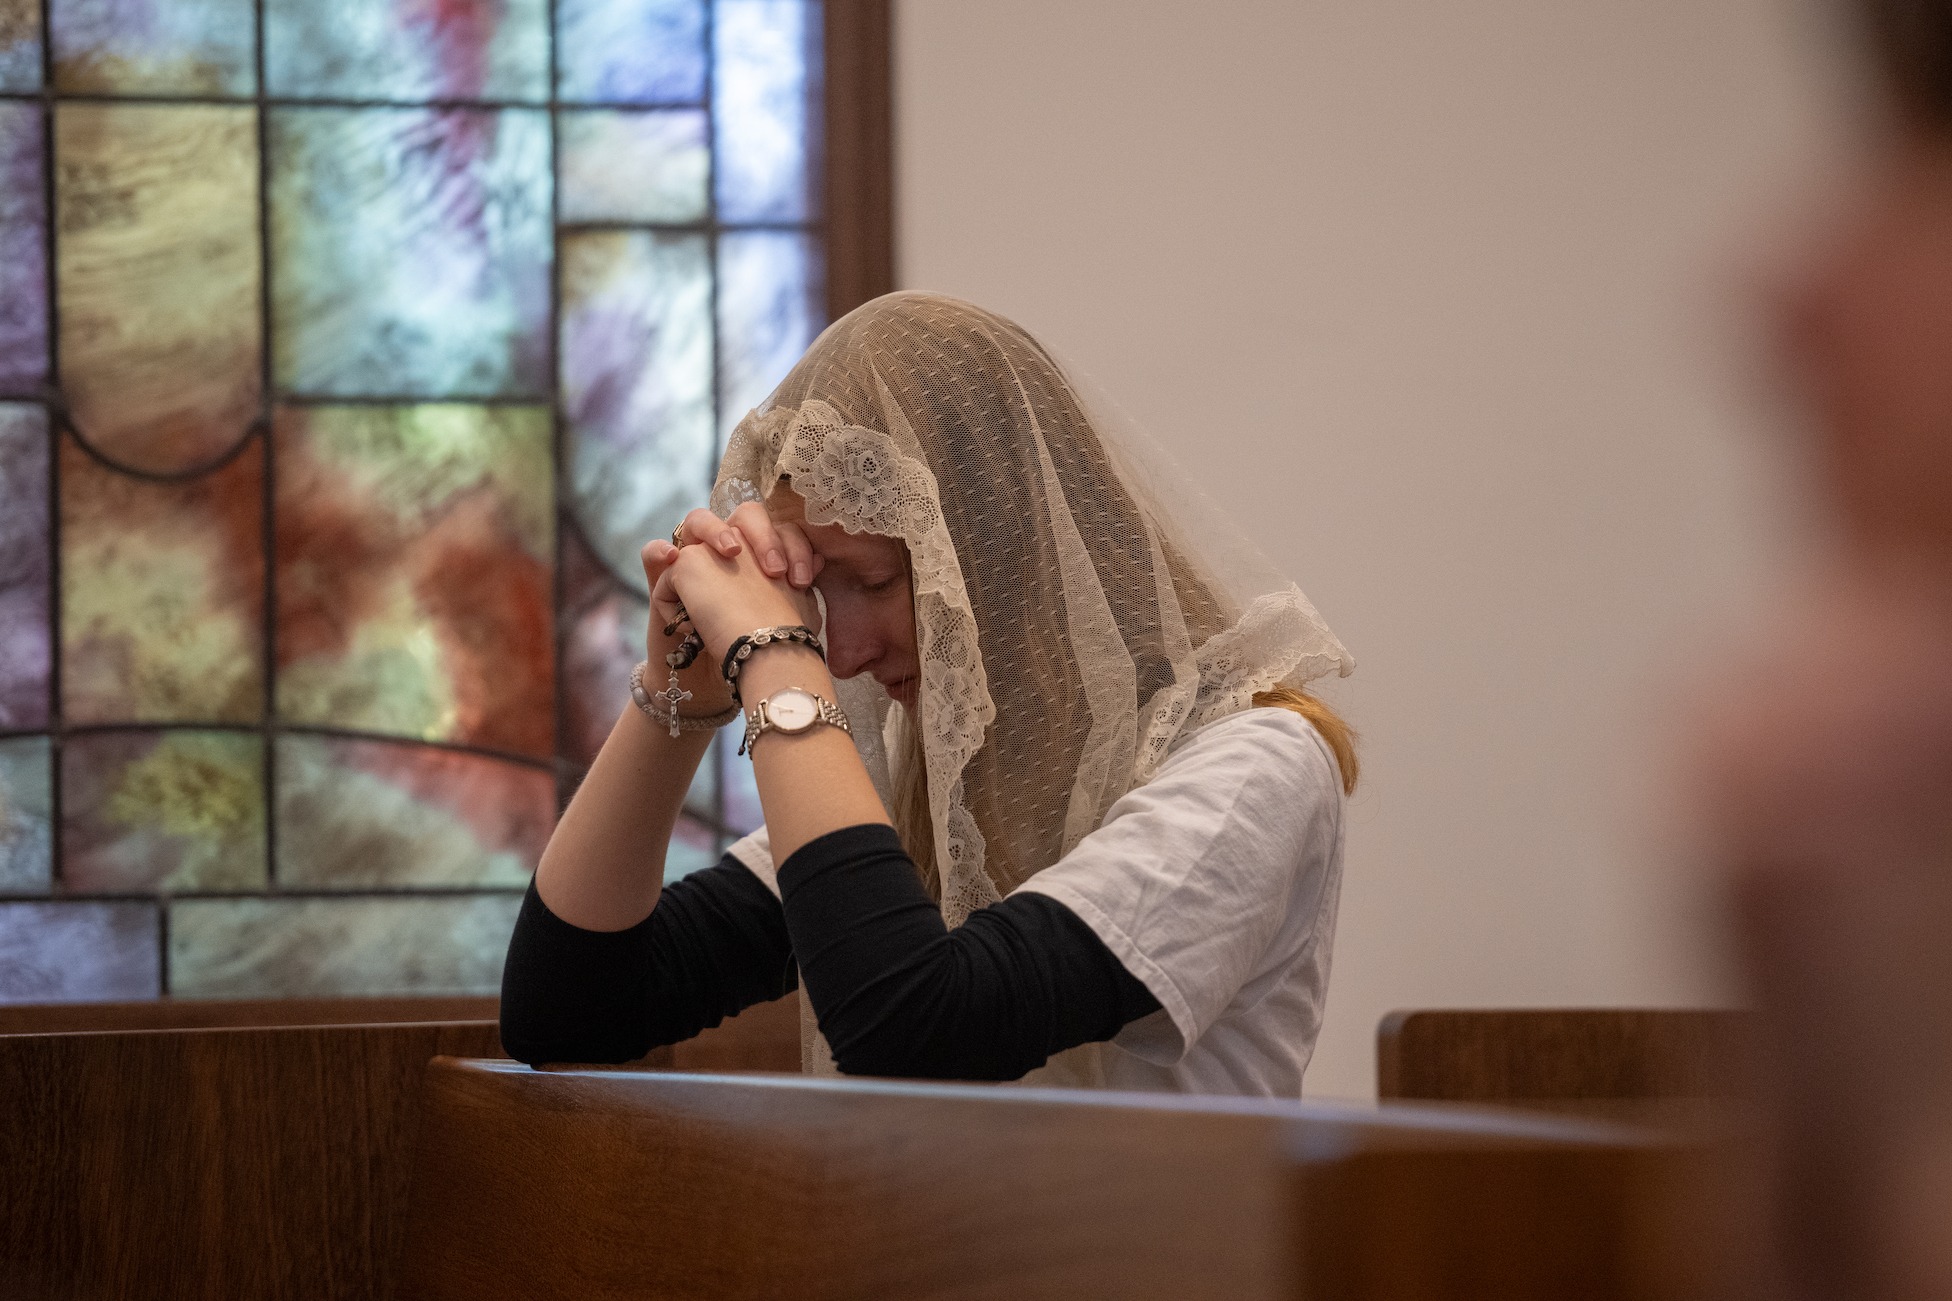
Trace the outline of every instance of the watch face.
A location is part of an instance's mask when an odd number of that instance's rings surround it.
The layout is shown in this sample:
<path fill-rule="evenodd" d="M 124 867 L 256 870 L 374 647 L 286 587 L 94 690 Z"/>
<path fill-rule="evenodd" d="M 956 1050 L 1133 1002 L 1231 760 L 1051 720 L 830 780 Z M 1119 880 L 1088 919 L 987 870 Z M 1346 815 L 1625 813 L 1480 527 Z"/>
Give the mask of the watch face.
<path fill-rule="evenodd" d="M 819 707 L 815 697 L 802 689 L 790 688 L 772 695 L 767 701 L 767 717 L 779 731 L 790 733 L 804 731 L 819 720 Z"/>

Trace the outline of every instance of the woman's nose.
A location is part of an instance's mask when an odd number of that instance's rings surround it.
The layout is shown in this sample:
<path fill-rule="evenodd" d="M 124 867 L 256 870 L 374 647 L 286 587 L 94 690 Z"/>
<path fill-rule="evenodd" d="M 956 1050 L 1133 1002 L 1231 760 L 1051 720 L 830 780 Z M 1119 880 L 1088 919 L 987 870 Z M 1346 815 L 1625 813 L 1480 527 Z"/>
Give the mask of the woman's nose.
<path fill-rule="evenodd" d="M 860 619 L 851 617 L 843 602 L 829 601 L 825 637 L 829 671 L 837 680 L 853 677 L 868 669 L 880 655 L 880 645 L 863 627 Z"/>

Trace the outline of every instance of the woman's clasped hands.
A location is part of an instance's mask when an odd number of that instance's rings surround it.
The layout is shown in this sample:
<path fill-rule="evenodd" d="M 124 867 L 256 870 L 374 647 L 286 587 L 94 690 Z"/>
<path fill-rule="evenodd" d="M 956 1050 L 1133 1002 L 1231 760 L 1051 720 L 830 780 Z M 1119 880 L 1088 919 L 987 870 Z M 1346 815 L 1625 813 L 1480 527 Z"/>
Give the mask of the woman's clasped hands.
<path fill-rule="evenodd" d="M 811 587 L 824 563 L 797 525 L 773 521 L 762 502 L 742 503 L 726 520 L 701 507 L 687 514 L 677 532 L 684 546 L 661 538 L 647 543 L 640 554 L 651 593 L 652 617 L 648 647 L 653 665 L 662 665 L 692 629 L 703 641 L 704 653 L 679 674 L 681 684 L 694 695 L 686 713 L 714 712 L 730 705 L 731 697 L 718 669 L 730 643 L 761 628 L 800 624 L 819 630 L 819 612 Z"/>

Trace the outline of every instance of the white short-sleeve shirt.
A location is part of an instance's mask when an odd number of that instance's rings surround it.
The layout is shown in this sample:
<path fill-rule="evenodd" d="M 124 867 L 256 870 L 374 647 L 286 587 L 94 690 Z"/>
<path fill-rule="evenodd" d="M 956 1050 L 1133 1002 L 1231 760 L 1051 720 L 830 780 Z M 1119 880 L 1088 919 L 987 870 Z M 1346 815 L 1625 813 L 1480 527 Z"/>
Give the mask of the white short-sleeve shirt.
<path fill-rule="evenodd" d="M 1337 765 L 1325 741 L 1308 721 L 1288 709 L 1258 708 L 1227 716 L 1178 740 L 1154 779 L 1115 801 L 1102 823 L 1068 854 L 1017 888 L 1047 895 L 1072 910 L 1160 1001 L 1161 1010 L 1128 1024 L 1112 1041 L 1067 1050 L 1025 1078 L 1024 1083 L 1298 1098 L 1323 1015 L 1342 868 L 1345 800 Z M 730 850 L 772 885 L 772 863 L 762 832 Z"/>

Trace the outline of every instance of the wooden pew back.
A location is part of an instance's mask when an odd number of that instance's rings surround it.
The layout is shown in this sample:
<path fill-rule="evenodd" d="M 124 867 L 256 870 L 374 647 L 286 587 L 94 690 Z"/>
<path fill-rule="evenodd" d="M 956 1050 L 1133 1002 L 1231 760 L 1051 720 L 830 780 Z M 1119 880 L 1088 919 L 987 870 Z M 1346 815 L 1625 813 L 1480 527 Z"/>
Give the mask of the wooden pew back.
<path fill-rule="evenodd" d="M 398 1253 L 425 1066 L 437 1054 L 500 1052 L 494 1022 L 178 1030 L 0 1035 L 0 1294 L 30 1298 L 229 1298 L 358 1301 L 390 1295 L 388 1273 Z"/>
<path fill-rule="evenodd" d="M 1384 1099 L 1500 1103 L 1625 1116 L 1659 1115 L 1659 1102 L 1726 1098 L 1731 1091 L 1731 1070 L 1745 1022 L 1738 1012 L 1683 1009 L 1404 1010 L 1385 1017 L 1378 1029 L 1378 1093 Z"/>
<path fill-rule="evenodd" d="M 1690 1177 L 1692 1153 L 1660 1142 L 1543 1143 L 1490 1151 L 1480 1148 L 1380 1146 L 1361 1137 L 1304 1135 L 1295 1144 L 1289 1201 L 1294 1220 L 1294 1298 L 1317 1301 L 1648 1301 L 1682 1295 L 1692 1261 L 1676 1251 L 1665 1215 L 1676 1180 Z"/>
<path fill-rule="evenodd" d="M 416 997 L 353 997 L 243 1000 L 159 999 L 123 1002 L 0 1005 L 0 1035 L 107 1031 L 435 1022 L 492 1021 L 498 1018 L 498 999 L 491 996 Z"/>
<path fill-rule="evenodd" d="M 1294 1134 L 1363 1139 L 1365 1152 L 1437 1151 L 1515 1152 L 1542 1143 L 1606 1145 L 1601 1130 L 1552 1120 L 1266 1102 L 878 1082 L 585 1071 L 531 1072 L 508 1064 L 440 1061 L 430 1066 L 401 1293 L 418 1301 L 628 1297 L 801 1298 L 1271 1298 L 1290 1294 L 1293 1214 L 1285 1145 Z"/>

